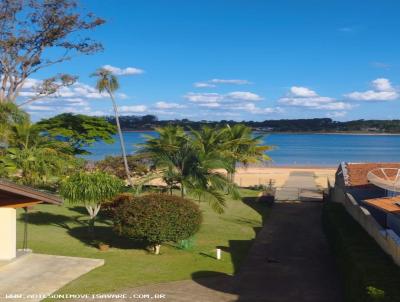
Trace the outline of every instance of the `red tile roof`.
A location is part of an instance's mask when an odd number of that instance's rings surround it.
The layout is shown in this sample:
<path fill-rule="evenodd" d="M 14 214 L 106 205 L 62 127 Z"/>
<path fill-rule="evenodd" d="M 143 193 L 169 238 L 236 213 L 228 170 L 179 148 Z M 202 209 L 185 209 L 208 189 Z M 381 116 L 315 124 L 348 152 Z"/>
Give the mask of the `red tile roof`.
<path fill-rule="evenodd" d="M 400 168 L 400 163 L 346 163 L 345 166 L 347 176 L 345 180 L 347 186 L 363 186 L 369 184 L 367 177 L 368 172 L 375 169 L 380 168 Z M 387 173 L 389 177 L 391 176 L 395 176 L 396 172 L 392 170 Z M 379 171 L 375 174 L 379 176 Z"/>

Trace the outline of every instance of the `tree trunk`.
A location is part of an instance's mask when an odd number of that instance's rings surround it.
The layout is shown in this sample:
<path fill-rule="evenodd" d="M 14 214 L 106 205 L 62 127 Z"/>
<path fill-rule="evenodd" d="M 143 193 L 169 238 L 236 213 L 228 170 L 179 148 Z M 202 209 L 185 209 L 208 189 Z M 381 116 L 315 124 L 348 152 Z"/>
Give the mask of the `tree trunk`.
<path fill-rule="evenodd" d="M 155 244 L 153 248 L 154 248 L 154 253 L 155 255 L 159 255 L 160 254 L 160 250 L 161 246 L 160 244 Z"/>
<path fill-rule="evenodd" d="M 185 196 L 185 192 L 183 184 L 181 182 L 181 197 L 184 197 Z"/>
<path fill-rule="evenodd" d="M 122 132 L 120 125 L 119 118 L 118 108 L 113 95 L 111 91 L 108 91 L 109 94 L 112 101 L 115 116 L 120 142 L 121 148 L 124 164 L 125 170 L 128 180 L 129 184 L 133 187 L 134 187 L 129 168 L 127 160 L 127 159 L 124 140 Z"/>

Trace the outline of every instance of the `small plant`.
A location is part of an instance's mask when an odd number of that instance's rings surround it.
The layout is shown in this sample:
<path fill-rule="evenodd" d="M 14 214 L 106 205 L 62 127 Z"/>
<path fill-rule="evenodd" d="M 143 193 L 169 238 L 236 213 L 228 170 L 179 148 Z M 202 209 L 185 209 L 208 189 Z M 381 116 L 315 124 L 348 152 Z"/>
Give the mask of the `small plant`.
<path fill-rule="evenodd" d="M 270 179 L 268 184 L 263 190 L 262 194 L 259 198 L 259 202 L 265 202 L 269 203 L 274 202 L 276 190 L 274 186 L 274 181 L 271 179 Z"/>
<path fill-rule="evenodd" d="M 141 196 L 135 196 L 132 201 L 126 200 L 120 203 L 115 210 L 114 220 L 115 230 L 119 235 L 138 240 L 145 240 L 149 242 L 155 254 L 159 254 L 160 250 L 161 244 L 165 242 L 178 242 L 191 237 L 198 231 L 202 220 L 202 214 L 197 204 L 185 198 L 163 194 L 149 194 Z"/>
<path fill-rule="evenodd" d="M 193 248 L 195 244 L 195 240 L 194 237 L 189 237 L 191 238 L 184 239 L 179 241 L 178 245 L 178 249 L 179 248 L 183 250 L 189 250 Z"/>
<path fill-rule="evenodd" d="M 368 286 L 367 289 L 367 295 L 371 297 L 372 301 L 379 301 L 383 300 L 385 296 L 385 292 L 384 291 L 379 289 L 372 286 Z"/>

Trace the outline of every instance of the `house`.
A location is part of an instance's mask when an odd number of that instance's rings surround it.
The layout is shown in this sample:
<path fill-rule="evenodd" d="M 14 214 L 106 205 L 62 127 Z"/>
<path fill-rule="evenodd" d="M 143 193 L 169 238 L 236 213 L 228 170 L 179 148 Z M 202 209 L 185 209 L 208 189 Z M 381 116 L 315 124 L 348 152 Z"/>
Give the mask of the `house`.
<path fill-rule="evenodd" d="M 21 208 L 27 209 L 29 207 L 42 203 L 46 203 L 58 205 L 62 205 L 62 200 L 57 196 L 33 189 L 29 187 L 16 184 L 6 180 L 0 179 L 0 260 L 11 260 L 16 257 L 16 218 L 17 220 L 16 209 Z"/>
<path fill-rule="evenodd" d="M 372 172 L 375 179 L 387 179 L 393 182 L 395 178 L 399 176 L 400 163 L 344 163 L 340 164 L 335 175 L 335 185 L 331 190 L 330 195 L 332 201 L 343 203 L 346 198 L 346 193 L 349 193 L 359 205 L 368 210 L 377 222 L 384 228 L 391 229 L 400 235 L 400 196 L 396 196 L 398 193 L 389 189 L 390 187 L 384 185 L 384 181 L 378 181 L 373 183 L 369 180 Z"/>
<path fill-rule="evenodd" d="M 343 202 L 346 193 L 349 193 L 359 202 L 365 199 L 369 199 L 381 197 L 385 197 L 388 193 L 387 190 L 381 188 L 374 185 L 369 182 L 367 175 L 369 172 L 381 168 L 391 168 L 400 169 L 400 163 L 352 163 L 343 162 L 339 166 L 335 175 L 335 185 L 331 193 L 331 200 L 338 202 Z"/>
<path fill-rule="evenodd" d="M 328 200 L 342 203 L 346 210 L 377 243 L 387 254 L 391 256 L 395 263 L 400 266 L 400 163 L 341 163 L 337 170 L 335 178 L 336 182 L 333 188 L 328 182 L 329 191 Z"/>

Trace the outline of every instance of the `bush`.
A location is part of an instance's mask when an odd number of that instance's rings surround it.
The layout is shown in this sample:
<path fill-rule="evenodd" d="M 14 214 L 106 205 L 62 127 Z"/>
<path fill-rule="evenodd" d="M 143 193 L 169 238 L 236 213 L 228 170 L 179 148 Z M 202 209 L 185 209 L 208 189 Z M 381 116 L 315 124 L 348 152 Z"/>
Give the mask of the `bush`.
<path fill-rule="evenodd" d="M 337 263 L 342 276 L 344 285 L 345 301 L 352 302 L 361 302 L 384 301 L 393 302 L 400 301 L 400 269 L 392 260 L 366 232 L 347 212 L 341 204 L 330 202 L 324 204 L 322 215 L 323 227 L 336 258 Z"/>
<path fill-rule="evenodd" d="M 132 202 L 134 199 L 134 195 L 131 193 L 122 193 L 118 195 L 111 201 L 103 203 L 102 209 L 102 213 L 106 216 L 112 219 L 115 215 L 115 211 L 118 206 L 123 202 L 127 201 L 128 202 Z"/>
<path fill-rule="evenodd" d="M 202 221 L 202 215 L 198 206 L 191 201 L 174 195 L 156 194 L 150 194 L 136 197 L 131 200 L 127 200 L 120 203 L 116 208 L 114 217 L 115 231 L 122 235 L 133 239 L 144 240 L 148 241 L 152 246 L 158 255 L 161 244 L 168 241 L 177 242 L 188 238 L 192 236 L 198 231 Z"/>
<path fill-rule="evenodd" d="M 95 163 L 95 168 L 101 171 L 112 174 L 122 179 L 126 179 L 126 173 L 122 156 L 107 156 L 106 158 Z M 137 157 L 132 155 L 127 156 L 128 165 L 130 168 L 132 177 L 140 177 L 145 175 L 149 172 L 145 164 Z"/>

